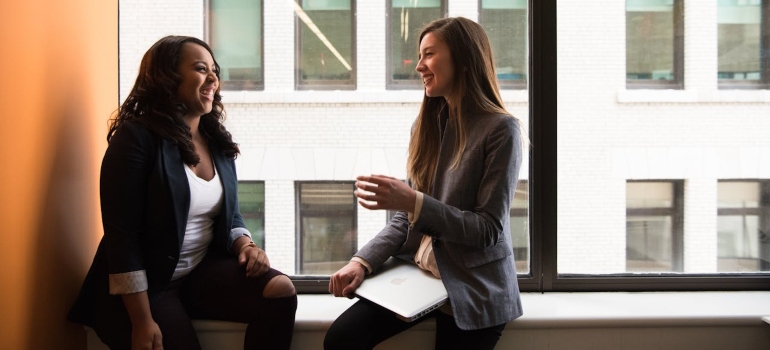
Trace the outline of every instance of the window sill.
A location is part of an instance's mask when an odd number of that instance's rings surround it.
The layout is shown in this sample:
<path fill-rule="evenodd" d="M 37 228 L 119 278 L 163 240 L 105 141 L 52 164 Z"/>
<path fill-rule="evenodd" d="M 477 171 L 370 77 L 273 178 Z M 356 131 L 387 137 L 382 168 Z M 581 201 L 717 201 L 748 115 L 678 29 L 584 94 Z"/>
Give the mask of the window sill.
<path fill-rule="evenodd" d="M 751 292 L 643 292 L 634 293 L 620 292 L 596 293 L 522 293 L 524 316 L 507 324 L 497 348 L 524 349 L 584 350 L 699 349 L 766 349 L 770 341 L 770 317 L 770 291 Z M 301 294 L 299 298 L 292 349 L 321 349 L 325 332 L 333 321 L 356 300 L 335 298 L 327 294 Z M 194 326 L 204 349 L 241 349 L 246 325 L 241 323 L 205 320 L 193 320 Z M 433 348 L 435 320 L 427 320 L 379 345 L 377 349 Z M 91 330 L 87 328 L 88 350 L 106 350 Z"/>
<path fill-rule="evenodd" d="M 523 316 L 509 323 L 506 329 L 599 328 L 637 327 L 718 326 L 755 326 L 763 321 L 770 323 L 770 291 L 748 291 L 744 292 L 621 292 L 587 293 L 522 293 Z M 297 331 L 325 331 L 333 321 L 358 299 L 337 298 L 326 294 L 303 294 L 299 296 L 295 327 Z M 219 331 L 239 327 L 245 330 L 245 324 L 198 320 L 195 328 L 200 330 Z M 423 322 L 415 330 L 431 330 L 435 328 L 435 322 Z"/>
<path fill-rule="evenodd" d="M 623 104 L 646 103 L 753 103 L 770 103 L 770 90 L 719 90 L 709 91 L 687 90 L 619 90 L 617 97 L 618 103 Z"/>

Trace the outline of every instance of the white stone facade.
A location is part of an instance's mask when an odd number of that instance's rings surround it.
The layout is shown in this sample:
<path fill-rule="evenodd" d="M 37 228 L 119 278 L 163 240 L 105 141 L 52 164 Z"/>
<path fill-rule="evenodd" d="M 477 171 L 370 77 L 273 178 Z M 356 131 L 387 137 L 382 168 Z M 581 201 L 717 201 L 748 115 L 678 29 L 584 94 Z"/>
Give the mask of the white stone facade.
<path fill-rule="evenodd" d="M 625 269 L 625 201 L 626 179 L 668 179 L 685 181 L 684 262 L 685 272 L 716 272 L 716 184 L 719 179 L 769 179 L 770 171 L 770 90 L 718 90 L 717 81 L 716 0 L 685 0 L 685 88 L 681 90 L 625 90 L 625 1 L 613 0 L 558 1 L 558 251 L 559 273 L 618 273 Z M 265 180 L 265 214 L 266 248 L 275 267 L 289 273 L 295 272 L 296 242 L 294 180 L 352 180 L 359 174 L 379 173 L 404 178 L 409 131 L 423 97 L 420 90 L 386 90 L 386 0 L 356 1 L 357 90 L 351 91 L 294 91 L 294 17 L 292 0 L 264 0 L 264 91 L 223 91 L 228 127 L 243 152 L 237 163 L 240 180 Z M 206 3 L 202 0 L 120 0 L 120 93 L 122 102 L 133 84 L 142 54 L 160 37 L 171 34 L 205 37 Z M 385 222 L 385 213 L 358 208 L 359 246 L 377 232 Z M 527 91 L 503 90 L 506 108 L 528 125 Z M 478 0 L 448 0 L 449 15 L 478 19 Z M 527 179 L 529 162 L 525 162 L 520 179 Z"/>

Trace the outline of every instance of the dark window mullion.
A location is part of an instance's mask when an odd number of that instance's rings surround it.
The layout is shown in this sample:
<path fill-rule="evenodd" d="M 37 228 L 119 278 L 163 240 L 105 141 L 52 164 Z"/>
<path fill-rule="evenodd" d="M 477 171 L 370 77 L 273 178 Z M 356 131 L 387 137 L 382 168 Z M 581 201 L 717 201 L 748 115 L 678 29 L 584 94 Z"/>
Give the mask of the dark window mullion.
<path fill-rule="evenodd" d="M 530 277 L 519 277 L 521 291 L 542 291 L 553 290 L 557 277 L 557 168 L 556 130 L 557 122 L 557 99 L 556 0 L 530 0 L 528 4 L 529 50 L 529 135 L 531 144 L 530 151 L 531 163 L 529 171 L 530 201 L 530 241 L 532 246 Z"/>

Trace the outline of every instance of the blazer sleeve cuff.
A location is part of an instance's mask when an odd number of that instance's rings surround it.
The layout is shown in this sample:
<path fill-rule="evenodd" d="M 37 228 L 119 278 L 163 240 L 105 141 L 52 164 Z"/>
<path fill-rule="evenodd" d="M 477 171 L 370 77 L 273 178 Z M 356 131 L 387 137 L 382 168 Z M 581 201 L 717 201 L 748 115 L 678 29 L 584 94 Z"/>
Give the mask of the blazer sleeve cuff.
<path fill-rule="evenodd" d="M 140 270 L 123 273 L 113 274 L 109 274 L 109 293 L 113 295 L 128 294 L 141 292 L 148 290 L 148 283 L 145 270 Z"/>
<path fill-rule="evenodd" d="M 235 253 L 232 249 L 234 242 L 239 238 L 245 236 L 249 237 L 250 240 L 253 240 L 251 235 L 247 228 L 241 227 L 233 227 L 235 228 L 231 229 L 230 234 L 228 241 L 228 245 L 227 245 L 230 252 Z"/>

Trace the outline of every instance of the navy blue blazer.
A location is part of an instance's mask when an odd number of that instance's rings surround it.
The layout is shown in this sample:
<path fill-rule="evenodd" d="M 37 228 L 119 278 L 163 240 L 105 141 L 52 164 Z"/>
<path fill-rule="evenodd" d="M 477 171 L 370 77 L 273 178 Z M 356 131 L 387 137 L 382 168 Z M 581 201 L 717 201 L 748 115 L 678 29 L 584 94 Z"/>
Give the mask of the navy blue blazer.
<path fill-rule="evenodd" d="M 113 135 L 102 162 L 100 181 L 100 195 L 104 235 L 98 247 L 95 257 L 78 296 L 68 316 L 70 320 L 96 328 L 100 327 L 103 323 L 126 322 L 128 317 L 119 295 L 109 295 L 109 275 L 145 270 L 148 284 L 148 294 L 150 298 L 167 286 L 178 262 L 185 231 L 190 202 L 189 186 L 180 152 L 175 143 L 156 135 L 138 121 L 130 121 L 122 124 Z M 213 236 L 209 251 L 232 255 L 228 245 L 231 229 L 246 227 L 239 211 L 237 199 L 237 180 L 234 159 L 226 157 L 214 142 L 209 142 L 209 148 L 224 189 L 224 196 L 222 208 L 214 223 Z"/>

